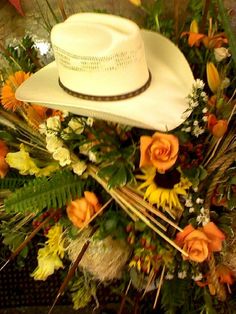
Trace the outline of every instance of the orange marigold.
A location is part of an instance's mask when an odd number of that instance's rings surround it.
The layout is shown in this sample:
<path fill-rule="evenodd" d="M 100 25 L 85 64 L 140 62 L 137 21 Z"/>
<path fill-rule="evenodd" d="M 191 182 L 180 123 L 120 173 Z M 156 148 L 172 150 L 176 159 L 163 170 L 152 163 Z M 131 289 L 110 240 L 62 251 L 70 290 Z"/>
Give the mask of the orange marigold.
<path fill-rule="evenodd" d="M 9 76 L 1 90 L 1 95 L 0 100 L 1 98 L 1 103 L 5 109 L 14 111 L 22 105 L 22 102 L 16 99 L 15 96 L 15 92 L 18 87 L 27 79 L 29 78 L 30 74 L 31 73 L 26 73 L 23 71 L 19 71 L 14 73 L 14 74 Z"/>

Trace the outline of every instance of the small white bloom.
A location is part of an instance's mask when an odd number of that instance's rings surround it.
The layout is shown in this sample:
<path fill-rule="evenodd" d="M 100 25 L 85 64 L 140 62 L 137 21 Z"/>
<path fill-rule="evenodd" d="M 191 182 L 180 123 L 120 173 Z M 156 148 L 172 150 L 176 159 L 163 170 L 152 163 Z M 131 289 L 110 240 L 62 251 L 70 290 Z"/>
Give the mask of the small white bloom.
<path fill-rule="evenodd" d="M 64 129 L 63 129 L 60 135 L 63 140 L 69 140 L 70 138 L 71 129 L 68 127 Z"/>
<path fill-rule="evenodd" d="M 187 133 L 191 132 L 191 127 L 187 127 L 186 129 L 185 127 L 185 132 L 187 132 Z"/>
<path fill-rule="evenodd" d="M 185 204 L 186 207 L 192 207 L 193 205 L 192 199 L 191 198 L 187 198 L 189 199 L 186 199 Z"/>
<path fill-rule="evenodd" d="M 202 224 L 203 226 L 207 224 L 207 222 L 208 224 L 210 220 L 209 217 L 209 211 L 204 211 L 206 210 L 202 211 L 201 209 L 201 213 L 203 214 L 197 216 L 196 221 L 199 223 L 197 224 Z M 202 209 L 204 209 L 203 207 Z"/>
<path fill-rule="evenodd" d="M 97 162 L 97 157 L 95 153 L 91 151 L 90 150 L 88 156 L 90 161 L 93 162 Z"/>
<path fill-rule="evenodd" d="M 49 117 L 46 122 L 47 123 L 47 127 L 48 131 L 52 133 L 56 132 L 56 133 L 60 131 L 61 127 L 61 123 L 60 118 L 59 116 L 52 116 L 54 117 Z"/>
<path fill-rule="evenodd" d="M 207 113 L 208 111 L 207 107 L 204 107 L 202 111 L 202 113 Z"/>
<path fill-rule="evenodd" d="M 195 126 L 192 133 L 193 133 L 193 135 L 197 137 L 202 134 L 203 134 L 205 130 L 203 130 L 205 129 L 198 126 Z"/>
<path fill-rule="evenodd" d="M 172 280 L 174 278 L 174 274 L 169 272 L 168 272 L 165 277 L 166 280 Z"/>
<path fill-rule="evenodd" d="M 204 226 L 207 225 L 210 221 L 209 217 L 205 216 L 202 222 L 203 227 Z"/>
<path fill-rule="evenodd" d="M 65 118 L 69 115 L 69 112 L 67 110 L 63 110 L 61 111 L 62 113 L 62 117 Z"/>
<path fill-rule="evenodd" d="M 221 87 L 222 89 L 227 88 L 230 84 L 230 79 L 227 77 L 226 76 L 222 82 Z"/>
<path fill-rule="evenodd" d="M 201 97 L 204 98 L 207 96 L 206 92 L 202 91 L 200 94 Z"/>
<path fill-rule="evenodd" d="M 64 167 L 65 166 L 70 164 L 71 162 L 70 156 L 70 152 L 67 148 L 63 147 L 59 147 L 53 154 L 53 158 L 58 161 L 59 161 L 60 166 Z"/>
<path fill-rule="evenodd" d="M 50 49 L 50 44 L 47 42 L 41 40 L 37 40 L 34 45 L 39 51 L 40 55 L 42 55 L 42 56 L 47 54 Z"/>
<path fill-rule="evenodd" d="M 228 57 L 232 56 L 231 55 L 228 50 L 228 49 L 224 47 L 219 47 L 221 48 L 215 48 L 214 51 L 215 58 L 217 62 L 220 62 Z"/>
<path fill-rule="evenodd" d="M 202 273 L 199 273 L 193 276 L 192 277 L 193 280 L 196 281 L 200 281 L 204 278 L 203 277 Z"/>
<path fill-rule="evenodd" d="M 73 117 L 69 122 L 68 125 L 72 130 L 73 131 L 77 134 L 81 134 L 84 130 L 84 127 L 82 123 L 81 122 L 80 118 Z"/>
<path fill-rule="evenodd" d="M 90 151 L 93 146 L 94 145 L 90 142 L 85 144 L 84 144 L 79 147 L 79 150 L 81 154 L 88 156 Z"/>
<path fill-rule="evenodd" d="M 189 213 L 193 213 L 195 211 L 194 207 L 190 207 L 189 209 Z"/>
<path fill-rule="evenodd" d="M 187 277 L 187 272 L 185 271 L 181 271 L 183 272 L 178 272 L 178 277 L 179 279 L 183 279 Z"/>
<path fill-rule="evenodd" d="M 198 106 L 199 105 L 198 101 L 194 100 L 193 100 L 189 103 L 191 108 L 194 108 Z"/>
<path fill-rule="evenodd" d="M 92 117 L 88 117 L 86 123 L 88 126 L 92 127 L 94 122 L 94 119 Z"/>
<path fill-rule="evenodd" d="M 205 84 L 204 83 L 202 80 L 198 79 L 196 79 L 193 85 L 193 88 L 198 89 L 203 89 Z"/>
<path fill-rule="evenodd" d="M 193 123 L 194 126 L 197 126 L 199 123 L 196 119 Z"/>
<path fill-rule="evenodd" d="M 43 123 L 39 125 L 39 133 L 43 135 L 44 135 L 48 132 L 47 131 L 46 123 Z"/>
<path fill-rule="evenodd" d="M 204 203 L 204 199 L 198 198 L 196 200 L 197 205 L 198 204 L 203 204 Z"/>
<path fill-rule="evenodd" d="M 207 116 L 203 116 L 202 119 L 205 123 L 206 122 L 208 121 L 208 117 Z"/>
<path fill-rule="evenodd" d="M 206 212 L 204 207 L 203 206 L 200 210 L 201 214 L 203 214 L 203 216 Z M 200 204 L 200 203 L 199 202 L 199 204 Z"/>
<path fill-rule="evenodd" d="M 49 135 L 46 136 L 46 141 L 47 145 L 46 146 L 47 150 L 51 153 L 53 153 L 59 148 L 63 146 L 63 141 L 59 138 L 53 134 Z"/>
<path fill-rule="evenodd" d="M 86 170 L 87 166 L 85 162 L 80 160 L 78 161 L 72 165 L 72 168 L 74 172 L 75 173 L 80 176 L 81 175 L 82 175 L 85 170 Z"/>

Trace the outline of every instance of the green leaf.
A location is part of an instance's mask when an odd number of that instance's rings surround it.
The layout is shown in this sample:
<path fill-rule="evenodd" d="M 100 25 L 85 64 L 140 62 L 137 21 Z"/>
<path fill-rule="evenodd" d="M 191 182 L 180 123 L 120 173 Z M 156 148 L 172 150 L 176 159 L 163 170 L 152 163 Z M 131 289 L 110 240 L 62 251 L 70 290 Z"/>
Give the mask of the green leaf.
<path fill-rule="evenodd" d="M 17 188 L 21 187 L 26 183 L 32 180 L 32 177 L 30 176 L 21 176 L 18 174 L 11 172 L 10 171 L 4 179 L 0 179 L 0 189 L 7 189 L 13 191 Z"/>
<path fill-rule="evenodd" d="M 7 142 L 13 142 L 14 138 L 10 133 L 6 131 L 0 130 L 0 138 L 6 141 Z"/>
<path fill-rule="evenodd" d="M 206 178 L 208 174 L 208 173 L 201 165 L 199 168 L 200 172 L 199 177 L 200 182 L 201 181 L 205 179 L 206 179 Z"/>
<path fill-rule="evenodd" d="M 6 211 L 9 212 L 36 212 L 40 211 L 44 209 L 56 208 L 60 208 L 72 199 L 76 197 L 81 197 L 84 186 L 84 183 L 81 178 L 75 175 L 68 171 L 59 171 L 54 173 L 50 180 L 45 177 L 40 178 L 36 178 L 26 185 L 10 195 L 4 202 Z"/>
<path fill-rule="evenodd" d="M 233 176 L 230 180 L 230 184 L 236 185 L 236 176 Z"/>

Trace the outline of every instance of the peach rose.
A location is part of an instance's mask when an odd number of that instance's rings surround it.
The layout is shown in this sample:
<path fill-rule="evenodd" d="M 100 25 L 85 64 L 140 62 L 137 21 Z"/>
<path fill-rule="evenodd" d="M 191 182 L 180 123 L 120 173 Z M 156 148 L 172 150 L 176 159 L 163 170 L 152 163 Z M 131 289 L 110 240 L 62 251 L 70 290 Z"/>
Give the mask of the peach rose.
<path fill-rule="evenodd" d="M 224 234 L 219 230 L 213 222 L 210 222 L 202 228 L 197 229 L 197 230 L 192 227 L 192 225 L 189 225 L 184 228 L 182 232 L 177 233 L 175 241 L 182 249 L 188 253 L 189 257 L 182 257 L 185 259 L 189 259 L 196 262 L 202 262 L 208 258 L 211 252 L 220 251 L 222 247 L 222 242 L 225 238 Z"/>
<path fill-rule="evenodd" d="M 141 153 L 140 162 L 140 167 L 150 166 L 154 166 L 159 172 L 164 172 L 170 168 L 174 165 L 176 161 L 178 156 L 179 144 L 178 138 L 174 135 L 156 132 L 152 137 L 148 136 L 141 136 L 140 141 L 140 149 Z"/>
<path fill-rule="evenodd" d="M 3 179 L 6 175 L 8 171 L 9 167 L 5 159 L 6 156 L 8 152 L 8 148 L 4 141 L 0 140 L 0 178 L 2 178 Z"/>
<path fill-rule="evenodd" d="M 93 192 L 85 191 L 84 193 L 84 197 L 78 198 L 72 201 L 66 208 L 68 217 L 71 221 L 76 227 L 81 228 L 87 224 L 88 222 L 92 217 L 101 207 L 101 206 L 96 196 Z"/>

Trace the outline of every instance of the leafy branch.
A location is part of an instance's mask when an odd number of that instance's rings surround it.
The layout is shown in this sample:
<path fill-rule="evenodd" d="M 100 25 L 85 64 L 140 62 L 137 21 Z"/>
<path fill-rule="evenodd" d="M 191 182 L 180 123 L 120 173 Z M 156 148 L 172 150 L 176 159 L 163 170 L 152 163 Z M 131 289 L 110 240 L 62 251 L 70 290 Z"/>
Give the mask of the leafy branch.
<path fill-rule="evenodd" d="M 31 181 L 25 186 L 19 189 L 14 193 L 9 196 L 4 202 L 5 208 L 7 212 L 37 212 L 42 210 L 46 208 L 48 209 L 53 208 L 60 208 L 72 199 L 81 196 L 85 184 L 80 177 L 77 176 L 68 171 L 58 171 L 49 179 L 45 177 L 37 178 Z"/>

